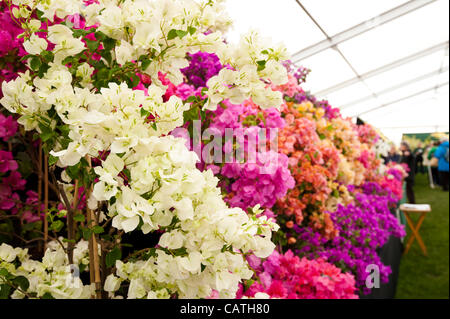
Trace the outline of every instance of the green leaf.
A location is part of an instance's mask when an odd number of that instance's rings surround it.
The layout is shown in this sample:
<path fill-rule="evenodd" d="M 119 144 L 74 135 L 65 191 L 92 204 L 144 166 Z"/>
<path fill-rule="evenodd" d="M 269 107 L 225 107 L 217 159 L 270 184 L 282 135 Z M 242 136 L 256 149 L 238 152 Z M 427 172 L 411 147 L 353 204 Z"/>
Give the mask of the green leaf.
<path fill-rule="evenodd" d="M 28 55 L 25 55 L 18 60 L 21 61 L 25 61 L 30 58 L 34 56 L 30 54 L 26 54 Z"/>
<path fill-rule="evenodd" d="M 85 240 L 89 240 L 92 235 L 92 230 L 89 228 L 81 228 L 83 237 Z"/>
<path fill-rule="evenodd" d="M 132 73 L 130 77 L 131 77 L 131 87 L 133 88 L 137 86 L 140 82 L 140 79 L 136 74 Z"/>
<path fill-rule="evenodd" d="M 192 103 L 200 101 L 198 100 L 200 99 L 196 96 L 190 96 L 186 101 L 186 103 Z"/>
<path fill-rule="evenodd" d="M 45 299 L 56 299 L 48 292 L 47 292 L 40 298 Z"/>
<path fill-rule="evenodd" d="M 51 225 L 51 229 L 56 232 L 58 232 L 64 227 L 64 223 L 60 220 L 56 220 L 58 221 L 54 221 Z"/>
<path fill-rule="evenodd" d="M 79 267 L 79 272 L 81 273 L 85 271 L 87 266 L 88 265 L 82 264 L 80 264 Z"/>
<path fill-rule="evenodd" d="M 38 9 L 36 9 L 36 15 L 39 20 L 41 20 L 43 15 L 44 15 L 44 12 Z"/>
<path fill-rule="evenodd" d="M 141 68 L 142 70 L 146 70 L 150 65 L 151 64 L 151 60 L 147 58 L 148 59 L 144 59 L 141 64 Z"/>
<path fill-rule="evenodd" d="M 63 66 L 64 65 L 69 64 L 73 62 L 74 59 L 73 56 L 69 56 L 67 57 L 61 62 Z"/>
<path fill-rule="evenodd" d="M 129 169 L 127 168 L 126 167 L 123 171 L 123 173 L 128 179 L 129 181 L 131 178 L 131 173 Z"/>
<path fill-rule="evenodd" d="M 22 229 L 23 232 L 27 232 L 33 230 L 38 227 L 37 226 L 36 223 L 25 223 L 27 224 L 23 224 Z"/>
<path fill-rule="evenodd" d="M 38 71 L 41 65 L 41 61 L 39 57 L 35 56 L 31 58 L 30 62 L 30 66 L 32 70 L 37 71 Z"/>
<path fill-rule="evenodd" d="M 100 238 L 106 241 L 110 241 L 112 240 L 112 236 L 108 234 L 104 234 L 100 236 Z"/>
<path fill-rule="evenodd" d="M 172 40 L 176 38 L 178 36 L 177 31 L 178 30 L 173 29 L 171 30 L 170 30 L 167 36 L 168 41 L 169 40 Z"/>
<path fill-rule="evenodd" d="M 3 277 L 7 278 L 8 280 L 11 276 L 11 275 L 8 270 L 4 268 L 0 268 L 0 276 Z"/>
<path fill-rule="evenodd" d="M 50 166 L 52 166 L 57 163 L 58 159 L 58 157 L 56 157 L 50 154 L 48 160 L 49 167 Z"/>
<path fill-rule="evenodd" d="M 257 61 L 258 68 L 257 71 L 261 71 L 265 69 L 267 61 L 263 60 L 259 60 L 261 61 Z"/>
<path fill-rule="evenodd" d="M 115 46 L 117 41 L 111 38 L 107 37 L 103 40 L 103 44 L 104 50 L 108 51 L 112 50 Z"/>
<path fill-rule="evenodd" d="M 104 50 L 99 54 L 109 63 L 107 64 L 111 64 L 112 60 L 112 58 L 111 51 L 108 51 Z"/>
<path fill-rule="evenodd" d="M 77 164 L 66 168 L 66 172 L 69 176 L 70 177 L 74 180 L 78 179 L 80 174 L 79 175 L 80 169 L 80 163 Z"/>
<path fill-rule="evenodd" d="M 190 35 L 196 34 L 194 33 L 198 30 L 194 27 L 190 26 L 189 28 L 188 26 L 188 31 Z"/>
<path fill-rule="evenodd" d="M 156 250 L 156 248 L 152 248 L 145 254 L 144 255 L 144 260 L 147 260 L 152 257 L 157 257 Z"/>
<path fill-rule="evenodd" d="M 64 136 L 68 136 L 69 132 L 70 132 L 70 128 L 69 125 L 60 125 L 58 128 L 62 134 Z"/>
<path fill-rule="evenodd" d="M 179 30 L 176 31 L 178 37 L 181 39 L 185 37 L 188 33 L 187 31 Z"/>
<path fill-rule="evenodd" d="M 73 37 L 78 38 L 82 36 L 84 37 L 85 36 L 90 33 L 89 31 L 82 29 L 77 29 L 73 30 Z"/>
<path fill-rule="evenodd" d="M 45 132 L 41 134 L 40 137 L 43 142 L 45 142 L 49 140 L 53 137 L 54 133 L 52 132 Z"/>
<path fill-rule="evenodd" d="M 121 250 L 117 247 L 114 248 L 114 249 L 109 252 L 106 256 L 106 263 L 107 267 L 112 267 L 115 265 L 116 261 L 121 259 L 122 255 L 122 254 Z"/>
<path fill-rule="evenodd" d="M 193 107 L 195 108 L 191 108 L 191 109 L 184 112 L 184 121 L 186 122 L 199 119 L 198 118 L 198 107 Z"/>
<path fill-rule="evenodd" d="M 141 117 L 145 117 L 146 118 L 151 114 L 150 111 L 148 111 L 143 108 L 141 108 L 140 111 Z"/>
<path fill-rule="evenodd" d="M 100 234 L 104 232 L 104 228 L 98 225 L 97 225 L 92 228 L 94 229 L 92 229 L 95 234 Z"/>
<path fill-rule="evenodd" d="M 41 65 L 37 74 L 39 78 L 42 78 L 46 72 L 47 72 L 50 67 L 49 64 L 46 63 Z"/>
<path fill-rule="evenodd" d="M 33 172 L 32 161 L 31 163 L 30 158 L 28 154 L 24 152 L 19 152 L 16 157 L 16 161 L 17 161 L 19 166 L 19 170 L 22 175 L 23 178 L 25 179 L 30 176 Z"/>
<path fill-rule="evenodd" d="M 108 80 L 109 78 L 109 69 L 104 66 L 100 69 L 99 70 L 96 75 L 96 78 L 100 80 L 100 79 L 104 80 Z"/>
<path fill-rule="evenodd" d="M 84 222 L 85 220 L 85 216 L 82 214 L 79 214 L 75 215 L 73 219 L 74 219 L 74 221 L 80 222 Z"/>
<path fill-rule="evenodd" d="M 11 282 L 15 285 L 19 287 L 24 291 L 28 291 L 27 290 L 29 287 L 29 282 L 27 278 L 23 276 L 18 276 Z"/>
<path fill-rule="evenodd" d="M 100 44 L 101 43 L 97 40 L 98 41 L 94 41 L 87 39 L 85 39 L 86 43 L 87 46 L 90 51 L 93 52 L 97 50 Z"/>
<path fill-rule="evenodd" d="M 187 254 L 187 249 L 184 247 L 179 249 L 173 250 L 170 251 L 176 256 L 186 256 Z"/>
<path fill-rule="evenodd" d="M 103 41 L 106 37 L 106 35 L 100 31 L 96 31 L 98 32 L 94 32 L 96 33 L 94 34 L 96 39 L 99 40 Z"/>
<path fill-rule="evenodd" d="M 11 291 L 11 287 L 9 285 L 5 284 L 1 284 L 0 287 L 0 299 L 8 299 L 9 296 Z"/>
<path fill-rule="evenodd" d="M 45 61 L 48 63 L 53 61 L 54 55 L 52 51 L 45 51 L 41 52 L 41 56 L 44 60 Z"/>

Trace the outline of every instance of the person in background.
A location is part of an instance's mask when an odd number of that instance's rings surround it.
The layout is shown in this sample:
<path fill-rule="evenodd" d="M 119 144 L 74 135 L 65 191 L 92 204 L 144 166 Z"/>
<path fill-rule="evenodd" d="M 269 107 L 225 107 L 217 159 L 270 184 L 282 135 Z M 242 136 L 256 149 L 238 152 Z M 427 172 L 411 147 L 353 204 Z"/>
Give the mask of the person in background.
<path fill-rule="evenodd" d="M 411 204 L 416 204 L 414 191 L 415 171 L 415 158 L 411 151 L 411 150 L 408 143 L 404 142 L 402 142 L 400 147 L 401 155 L 400 159 L 400 163 L 406 164 L 409 168 L 409 174 L 407 178 L 405 179 L 406 183 L 406 189 L 408 201 Z"/>
<path fill-rule="evenodd" d="M 447 139 L 443 139 L 441 144 L 437 149 L 434 155 L 439 161 L 438 168 L 440 183 L 444 191 L 449 191 L 449 142 Z"/>
<path fill-rule="evenodd" d="M 395 145 L 392 145 L 387 157 L 385 159 L 385 164 L 388 164 L 392 162 L 399 163 L 400 161 L 400 156 L 397 151 L 397 149 Z"/>
<path fill-rule="evenodd" d="M 425 172 L 424 167 L 424 149 L 422 143 L 419 143 L 417 148 L 415 149 L 414 154 L 416 162 L 416 166 L 415 171 L 416 174 L 420 172 L 420 173 L 424 173 Z"/>
<path fill-rule="evenodd" d="M 432 160 L 437 149 L 440 145 L 440 142 L 438 141 L 434 141 L 429 150 L 427 154 L 428 159 L 430 162 L 433 179 L 434 184 L 436 185 L 440 185 L 439 180 L 438 166 L 436 165 L 431 165 Z"/>

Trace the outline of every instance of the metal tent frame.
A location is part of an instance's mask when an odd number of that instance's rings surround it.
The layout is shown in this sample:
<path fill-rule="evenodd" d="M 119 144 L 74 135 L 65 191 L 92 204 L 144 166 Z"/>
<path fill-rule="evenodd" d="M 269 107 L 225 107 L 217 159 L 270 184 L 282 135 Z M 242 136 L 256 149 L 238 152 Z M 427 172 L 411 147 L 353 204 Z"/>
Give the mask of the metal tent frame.
<path fill-rule="evenodd" d="M 436 2 L 437 0 L 411 0 L 372 18 L 347 29 L 332 36 L 328 34 L 313 15 L 308 10 L 301 0 L 294 0 L 323 34 L 326 39 L 303 49 L 297 52 L 293 55 L 294 64 L 301 65 L 302 61 L 326 50 L 333 49 L 337 52 L 354 73 L 354 77 L 319 91 L 312 93 L 320 98 L 348 87 L 359 83 L 364 85 L 370 92 L 371 94 L 346 103 L 340 106 L 341 110 L 363 103 L 373 98 L 377 98 L 384 95 L 418 82 L 436 77 L 449 71 L 449 67 L 444 65 L 444 60 L 440 68 L 414 77 L 408 78 L 400 83 L 396 83 L 385 89 L 378 91 L 373 90 L 363 81 L 382 74 L 401 66 L 428 56 L 437 52 L 445 51 L 448 58 L 449 40 L 437 44 L 391 62 L 382 66 L 361 74 L 357 72 L 351 61 L 340 49 L 338 45 L 377 28 Z M 351 116 L 358 117 L 393 105 L 399 102 L 413 98 L 432 91 L 436 92 L 443 87 L 448 86 L 449 81 L 442 81 L 435 85 L 405 96 L 401 96 L 389 102 L 380 104 L 367 110 L 358 111 Z"/>

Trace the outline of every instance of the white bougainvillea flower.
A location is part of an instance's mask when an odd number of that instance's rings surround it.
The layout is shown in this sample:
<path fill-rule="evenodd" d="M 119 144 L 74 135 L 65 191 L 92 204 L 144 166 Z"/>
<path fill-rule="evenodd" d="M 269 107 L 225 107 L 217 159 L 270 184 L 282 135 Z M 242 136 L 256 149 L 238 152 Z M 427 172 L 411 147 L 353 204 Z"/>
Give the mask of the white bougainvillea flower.
<path fill-rule="evenodd" d="M 36 34 L 32 34 L 28 40 L 24 41 L 23 45 L 25 49 L 29 54 L 36 55 L 40 54 L 43 51 L 47 49 L 48 44 L 46 40 L 37 36 Z"/>

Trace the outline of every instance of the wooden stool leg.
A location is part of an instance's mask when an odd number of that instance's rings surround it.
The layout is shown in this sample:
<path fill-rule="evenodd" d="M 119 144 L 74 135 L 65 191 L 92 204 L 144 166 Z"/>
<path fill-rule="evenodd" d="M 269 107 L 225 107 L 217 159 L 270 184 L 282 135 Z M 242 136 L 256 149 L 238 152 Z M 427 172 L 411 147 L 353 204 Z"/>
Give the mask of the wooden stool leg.
<path fill-rule="evenodd" d="M 428 256 L 426 247 L 420 235 L 419 231 L 424 221 L 426 214 L 427 213 L 422 213 L 422 214 L 416 226 L 416 237 L 420 247 L 421 247 L 422 251 L 426 257 L 427 256 Z"/>
<path fill-rule="evenodd" d="M 409 226 L 412 231 L 412 233 L 407 243 L 404 253 L 405 256 L 409 251 L 415 239 L 415 235 L 413 230 L 415 229 L 414 225 L 409 215 L 409 213 L 405 212 L 404 213 L 404 214 L 406 218 L 407 222 Z"/>
<path fill-rule="evenodd" d="M 414 224 L 408 213 L 404 213 L 412 233 L 411 236 L 408 241 L 404 254 L 406 255 L 409 251 L 415 239 L 417 239 L 419 245 L 421 249 L 425 256 L 428 256 L 426 247 L 419 233 L 419 231 L 424 221 L 426 214 L 427 213 L 422 213 L 416 226 Z"/>

